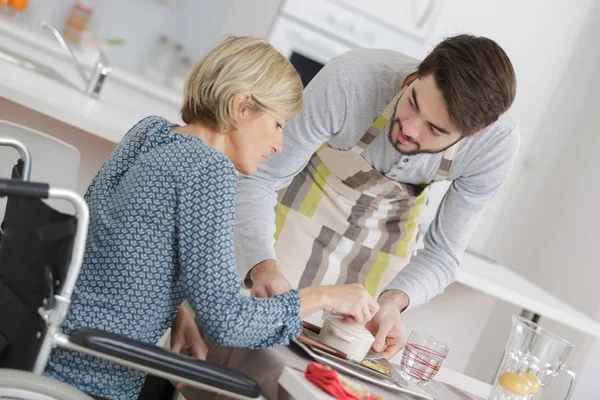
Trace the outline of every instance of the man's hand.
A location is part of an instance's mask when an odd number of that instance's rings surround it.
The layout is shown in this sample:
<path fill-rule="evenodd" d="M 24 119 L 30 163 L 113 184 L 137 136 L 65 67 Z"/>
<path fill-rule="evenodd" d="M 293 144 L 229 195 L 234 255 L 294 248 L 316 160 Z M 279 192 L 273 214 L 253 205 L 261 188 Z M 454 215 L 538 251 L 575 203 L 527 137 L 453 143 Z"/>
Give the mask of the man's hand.
<path fill-rule="evenodd" d="M 405 346 L 405 338 L 404 327 L 401 316 L 401 311 L 407 307 L 409 302 L 409 298 L 404 292 L 396 290 L 388 290 L 381 295 L 378 300 L 380 308 L 376 315 L 365 326 L 376 337 L 372 348 L 374 351 L 382 353 L 386 359 L 390 359 L 400 351 Z"/>
<path fill-rule="evenodd" d="M 183 305 L 179 311 L 171 327 L 171 351 L 178 353 L 185 349 L 188 355 L 205 361 L 207 354 L 207 347 L 201 336 L 198 328 L 192 315 Z M 175 386 L 178 390 L 185 385 L 181 383 L 176 383 Z"/>
<path fill-rule="evenodd" d="M 250 277 L 253 283 L 251 293 L 252 296 L 265 298 L 284 293 L 292 289 L 291 285 L 281 272 L 275 260 L 265 260 L 253 267 L 250 273 Z"/>

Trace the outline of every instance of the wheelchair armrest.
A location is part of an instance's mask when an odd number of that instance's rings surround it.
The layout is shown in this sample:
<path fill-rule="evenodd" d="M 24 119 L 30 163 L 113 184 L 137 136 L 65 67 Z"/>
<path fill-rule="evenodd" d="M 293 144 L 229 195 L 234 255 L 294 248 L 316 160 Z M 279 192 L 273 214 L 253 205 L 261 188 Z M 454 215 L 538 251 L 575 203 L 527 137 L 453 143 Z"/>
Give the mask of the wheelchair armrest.
<path fill-rule="evenodd" d="M 256 398 L 261 394 L 261 388 L 253 379 L 241 372 L 221 365 L 174 353 L 154 345 L 144 343 L 119 335 L 99 330 L 87 328 L 78 328 L 73 331 L 69 337 L 69 342 L 85 348 L 133 363 L 138 364 L 141 368 L 146 367 L 165 372 L 197 382 L 204 385 L 210 386 L 247 397 Z"/>
<path fill-rule="evenodd" d="M 30 199 L 48 198 L 50 188 L 48 184 L 42 183 L 25 182 L 17 180 L 5 179 L 0 179 L 0 197 L 11 196 L 23 197 Z"/>

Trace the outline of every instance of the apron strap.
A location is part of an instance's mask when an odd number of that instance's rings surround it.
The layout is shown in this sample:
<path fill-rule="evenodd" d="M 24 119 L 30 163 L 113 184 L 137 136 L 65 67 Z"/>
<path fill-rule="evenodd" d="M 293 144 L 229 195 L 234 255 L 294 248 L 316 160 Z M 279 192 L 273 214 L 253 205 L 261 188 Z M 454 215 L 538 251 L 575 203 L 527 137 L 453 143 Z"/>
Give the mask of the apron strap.
<path fill-rule="evenodd" d="M 406 89 L 404 89 L 397 93 L 375 120 L 369 129 L 352 149 L 348 150 L 356 154 L 361 154 L 383 129 L 387 124 L 394 114 L 398 100 Z"/>
<path fill-rule="evenodd" d="M 454 158 L 458 148 L 460 141 L 459 141 L 447 149 L 446 150 L 441 161 L 437 174 L 434 180 L 434 182 L 445 180 L 448 178 Z"/>

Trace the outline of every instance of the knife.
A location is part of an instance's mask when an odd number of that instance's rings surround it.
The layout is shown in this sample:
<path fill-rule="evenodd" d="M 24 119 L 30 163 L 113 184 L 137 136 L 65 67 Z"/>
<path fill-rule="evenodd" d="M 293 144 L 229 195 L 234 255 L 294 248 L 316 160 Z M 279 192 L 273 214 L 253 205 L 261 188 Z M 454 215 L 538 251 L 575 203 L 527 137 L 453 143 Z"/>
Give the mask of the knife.
<path fill-rule="evenodd" d="M 321 329 L 321 327 L 305 321 L 302 321 L 302 327 L 318 335 L 320 333 Z"/>

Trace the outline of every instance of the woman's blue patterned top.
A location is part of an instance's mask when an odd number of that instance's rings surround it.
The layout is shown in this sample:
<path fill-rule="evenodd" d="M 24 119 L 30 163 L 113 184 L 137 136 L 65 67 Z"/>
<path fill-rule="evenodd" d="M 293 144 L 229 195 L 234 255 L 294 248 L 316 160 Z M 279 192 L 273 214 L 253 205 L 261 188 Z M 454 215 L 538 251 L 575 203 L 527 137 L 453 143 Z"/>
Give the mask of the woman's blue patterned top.
<path fill-rule="evenodd" d="M 147 117 L 130 130 L 95 177 L 85 195 L 90 211 L 90 225 L 82 270 L 72 297 L 72 302 L 62 330 L 67 333 L 78 327 L 98 328 L 149 343 L 156 343 L 169 327 L 184 298 L 188 300 L 207 335 L 222 345 L 252 348 L 263 348 L 287 343 L 299 335 L 301 328 L 299 316 L 300 298 L 296 290 L 271 298 L 255 298 L 242 296 L 240 281 L 236 271 L 233 241 L 236 177 L 234 166 L 226 156 L 209 146 L 198 137 L 168 132 L 175 125 L 160 117 Z M 66 382 L 88 393 L 112 399 L 136 399 L 143 382 L 145 374 L 110 362 L 62 349 L 54 349 L 45 373 Z"/>

